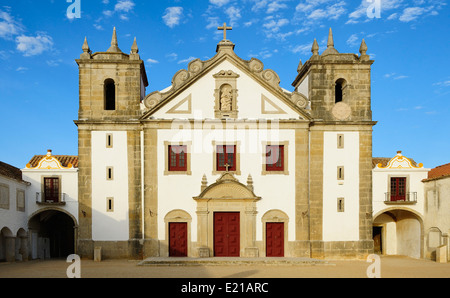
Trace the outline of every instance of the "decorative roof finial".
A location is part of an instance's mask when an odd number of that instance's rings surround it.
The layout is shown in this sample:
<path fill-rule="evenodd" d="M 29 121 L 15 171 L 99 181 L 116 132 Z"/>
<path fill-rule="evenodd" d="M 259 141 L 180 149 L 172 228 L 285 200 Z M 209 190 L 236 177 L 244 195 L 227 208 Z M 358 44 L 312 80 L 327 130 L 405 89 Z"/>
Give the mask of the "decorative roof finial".
<path fill-rule="evenodd" d="M 302 60 L 300 60 L 299 63 L 297 70 L 298 74 L 300 71 L 303 66 Z"/>
<path fill-rule="evenodd" d="M 118 53 L 122 52 L 118 46 L 117 36 L 116 32 L 116 28 L 114 26 L 112 39 L 111 43 L 111 47 L 106 51 L 109 52 L 113 52 Z"/>
<path fill-rule="evenodd" d="M 82 47 L 83 52 L 80 56 L 81 59 L 90 59 L 91 57 L 91 51 L 87 42 L 87 38 L 86 36 Z"/>
<path fill-rule="evenodd" d="M 331 27 L 329 30 L 329 32 L 327 46 L 329 49 L 330 47 L 334 48 L 334 43 L 332 29 Z"/>
<path fill-rule="evenodd" d="M 321 54 L 323 55 L 334 54 L 338 54 L 338 52 L 334 47 L 334 42 L 332 30 L 330 27 L 329 32 L 327 45 L 327 49 Z"/>
<path fill-rule="evenodd" d="M 90 53 L 90 49 L 87 41 L 87 37 L 86 36 L 83 44 L 82 49 L 84 53 Z"/>
<path fill-rule="evenodd" d="M 359 51 L 362 57 L 363 56 L 367 56 L 367 53 L 366 55 L 368 48 L 366 44 L 364 39 L 363 38 Z"/>
<path fill-rule="evenodd" d="M 312 46 L 312 50 L 311 50 L 313 54 L 314 55 L 318 55 L 319 51 L 319 46 L 316 39 L 315 38 Z"/>
<path fill-rule="evenodd" d="M 136 54 L 140 52 L 139 51 L 136 40 L 136 38 L 135 36 L 133 44 L 131 48 L 131 52 L 132 54 Z"/>

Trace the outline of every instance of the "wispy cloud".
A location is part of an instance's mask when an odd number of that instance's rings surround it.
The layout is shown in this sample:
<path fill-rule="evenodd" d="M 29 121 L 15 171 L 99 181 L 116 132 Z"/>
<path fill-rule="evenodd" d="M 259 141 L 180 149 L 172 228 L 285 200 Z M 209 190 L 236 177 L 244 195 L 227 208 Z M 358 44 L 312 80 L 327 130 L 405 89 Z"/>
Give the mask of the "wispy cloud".
<path fill-rule="evenodd" d="M 168 27 L 172 28 L 180 24 L 181 19 L 183 16 L 183 7 L 170 7 L 166 8 L 165 13 L 162 18 L 164 22 Z"/>
<path fill-rule="evenodd" d="M 24 54 L 23 55 L 27 57 L 41 54 L 46 51 L 49 51 L 53 46 L 53 41 L 52 37 L 48 35 L 44 32 L 38 32 L 36 36 L 31 36 L 21 35 L 16 37 L 17 49 Z"/>
<path fill-rule="evenodd" d="M 178 64 L 184 64 L 196 59 L 198 58 L 192 56 L 190 57 L 189 58 L 178 61 Z"/>

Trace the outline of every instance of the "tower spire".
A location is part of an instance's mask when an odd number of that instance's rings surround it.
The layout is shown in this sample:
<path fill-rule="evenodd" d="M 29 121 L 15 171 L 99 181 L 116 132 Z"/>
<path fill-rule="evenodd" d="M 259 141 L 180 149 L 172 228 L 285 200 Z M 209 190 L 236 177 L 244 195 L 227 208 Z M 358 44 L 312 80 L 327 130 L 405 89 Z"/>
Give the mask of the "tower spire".
<path fill-rule="evenodd" d="M 133 44 L 131 48 L 131 53 L 134 54 L 140 53 L 139 52 L 139 50 L 137 44 L 136 38 L 135 36 Z"/>
<path fill-rule="evenodd" d="M 311 51 L 313 54 L 314 55 L 318 55 L 319 50 L 319 46 L 316 39 L 314 39 L 314 40 Z"/>
<path fill-rule="evenodd" d="M 116 27 L 114 27 L 113 32 L 113 34 L 111 42 L 111 47 L 106 51 L 109 52 L 122 52 L 118 46 L 117 36 L 116 31 Z"/>
<path fill-rule="evenodd" d="M 338 54 L 338 52 L 334 47 L 334 42 L 332 30 L 330 27 L 328 36 L 327 49 L 321 54 L 323 55 L 334 54 Z"/>

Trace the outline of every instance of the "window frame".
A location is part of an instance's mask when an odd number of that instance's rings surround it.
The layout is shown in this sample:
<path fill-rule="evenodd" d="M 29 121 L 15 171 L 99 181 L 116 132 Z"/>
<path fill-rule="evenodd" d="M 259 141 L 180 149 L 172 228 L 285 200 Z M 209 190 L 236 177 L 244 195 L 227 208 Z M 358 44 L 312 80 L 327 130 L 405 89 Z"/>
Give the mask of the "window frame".
<path fill-rule="evenodd" d="M 213 169 L 212 174 L 215 175 L 220 175 L 224 173 L 226 173 L 226 169 L 224 168 L 219 169 L 218 164 L 219 163 L 218 158 L 218 147 L 221 146 L 234 146 L 235 150 L 234 155 L 234 167 L 229 169 L 228 172 L 237 175 L 241 175 L 240 164 L 240 148 L 241 142 L 239 141 L 230 142 L 224 141 L 212 141 L 213 151 Z M 226 160 L 225 163 L 226 165 Z"/>
<path fill-rule="evenodd" d="M 289 175 L 289 171 L 288 167 L 289 165 L 288 161 L 289 153 L 288 155 L 289 149 L 289 141 L 283 141 L 279 142 L 262 142 L 262 175 Z M 267 154 L 268 154 L 267 150 L 269 146 L 276 146 L 281 147 L 283 148 L 282 155 L 282 166 L 277 169 L 275 168 L 268 167 L 267 160 Z"/>
<path fill-rule="evenodd" d="M 43 193 L 42 203 L 60 203 L 61 201 L 61 177 L 59 176 L 44 176 L 42 182 L 42 195 Z M 56 184 L 52 184 L 53 186 L 57 185 L 56 200 L 50 200 L 54 198 L 55 197 L 47 197 L 47 185 L 46 181 L 49 180 L 53 180 L 58 182 Z M 53 194 L 55 194 L 55 190 L 52 190 Z"/>
<path fill-rule="evenodd" d="M 191 149 L 192 143 L 191 141 L 187 142 L 172 142 L 164 141 L 164 157 L 165 155 L 164 164 L 164 175 L 168 176 L 169 175 L 192 175 L 191 166 Z M 171 167 L 170 162 L 171 164 L 171 155 L 169 150 L 173 146 L 184 146 L 186 151 L 184 154 L 185 160 L 185 165 L 183 168 L 179 167 Z M 178 158 L 177 164 L 179 160 Z"/>

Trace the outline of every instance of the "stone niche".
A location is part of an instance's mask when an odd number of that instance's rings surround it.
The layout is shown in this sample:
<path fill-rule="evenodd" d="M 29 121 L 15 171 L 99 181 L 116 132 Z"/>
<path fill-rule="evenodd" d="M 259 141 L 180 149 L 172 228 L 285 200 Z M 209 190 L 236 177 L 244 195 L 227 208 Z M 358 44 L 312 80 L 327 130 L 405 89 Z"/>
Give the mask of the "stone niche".
<path fill-rule="evenodd" d="M 237 84 L 237 80 L 240 76 L 232 71 L 230 70 L 222 70 L 213 76 L 216 83 L 214 95 L 215 99 L 215 117 L 219 119 L 230 118 L 236 119 L 238 116 L 238 112 L 237 99 L 238 95 Z"/>

